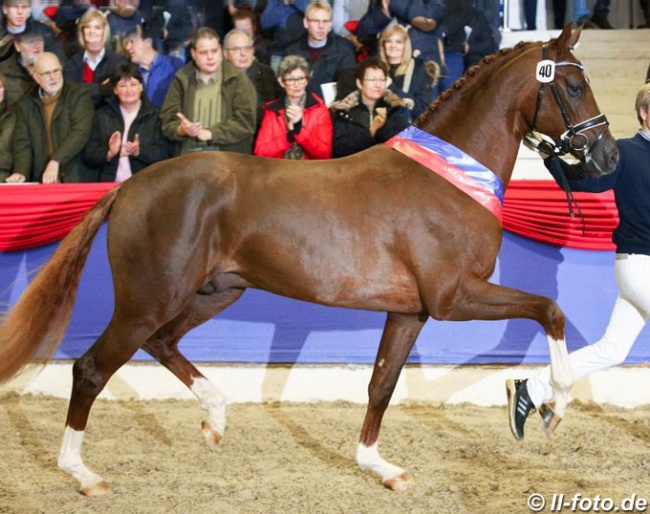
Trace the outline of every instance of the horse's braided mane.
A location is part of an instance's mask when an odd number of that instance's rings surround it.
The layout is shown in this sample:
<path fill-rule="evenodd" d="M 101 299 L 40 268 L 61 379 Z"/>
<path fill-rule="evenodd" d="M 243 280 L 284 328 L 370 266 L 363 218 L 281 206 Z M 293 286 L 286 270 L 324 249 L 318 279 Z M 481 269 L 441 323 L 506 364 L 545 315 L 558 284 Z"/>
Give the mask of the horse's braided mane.
<path fill-rule="evenodd" d="M 531 46 L 540 44 L 540 42 L 521 41 L 514 46 L 509 48 L 504 48 L 493 54 L 483 57 L 479 63 L 467 69 L 464 74 L 447 89 L 440 94 L 437 99 L 428 106 L 425 112 L 421 114 L 415 122 L 414 125 L 421 128 L 427 124 L 430 118 L 440 106 L 454 96 L 457 91 L 464 87 L 467 82 L 471 82 L 478 73 L 495 62 L 515 51 L 519 51 L 527 48 Z"/>

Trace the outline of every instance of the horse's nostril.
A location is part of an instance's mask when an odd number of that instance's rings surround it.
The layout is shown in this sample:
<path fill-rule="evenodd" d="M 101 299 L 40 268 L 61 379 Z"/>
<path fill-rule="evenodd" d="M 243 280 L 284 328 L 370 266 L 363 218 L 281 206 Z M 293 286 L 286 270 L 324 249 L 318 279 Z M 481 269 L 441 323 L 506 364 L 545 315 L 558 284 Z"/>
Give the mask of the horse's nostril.
<path fill-rule="evenodd" d="M 614 149 L 609 155 L 608 162 L 610 169 L 613 171 L 617 164 L 619 159 L 619 154 L 618 149 Z"/>

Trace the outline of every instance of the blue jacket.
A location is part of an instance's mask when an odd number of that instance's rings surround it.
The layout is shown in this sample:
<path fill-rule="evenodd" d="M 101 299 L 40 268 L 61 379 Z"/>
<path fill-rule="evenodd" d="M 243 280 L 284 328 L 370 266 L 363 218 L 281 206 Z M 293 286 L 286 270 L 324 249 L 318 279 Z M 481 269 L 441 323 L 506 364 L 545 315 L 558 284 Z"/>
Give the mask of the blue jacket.
<path fill-rule="evenodd" d="M 181 68 L 184 64 L 182 60 L 176 57 L 164 55 L 158 52 L 149 71 L 146 81 L 146 90 L 147 99 L 156 107 L 161 108 L 167 92 L 177 70 Z"/>
<path fill-rule="evenodd" d="M 285 55 L 286 48 L 290 44 L 297 38 L 304 34 L 305 30 L 303 22 L 304 16 L 304 11 L 311 0 L 296 0 L 288 5 L 284 0 L 269 0 L 260 18 L 260 24 L 263 30 L 268 31 L 272 31 L 271 53 L 277 55 Z"/>
<path fill-rule="evenodd" d="M 544 163 L 560 186 L 560 174 L 565 172 L 571 190 L 598 193 L 613 189 L 620 219 L 619 224 L 613 233 L 613 241 L 617 248 L 617 253 L 633 253 L 650 255 L 650 175 L 647 164 L 650 160 L 650 141 L 639 133 L 633 137 L 617 141 L 620 154 L 618 164 L 614 172 L 602 177 L 586 177 L 581 164 L 572 165 L 556 157 L 547 158 Z"/>
<path fill-rule="evenodd" d="M 392 0 L 389 7 L 391 15 L 395 17 L 398 23 L 405 26 L 410 25 L 413 18 L 420 16 L 437 20 L 438 24 L 442 21 L 446 11 L 444 0 Z M 438 49 L 438 41 L 443 36 L 439 27 L 427 33 L 412 26 L 409 31 L 413 51 L 418 51 L 418 56 L 424 60 L 434 60 L 440 64 L 440 57 Z M 356 34 L 360 41 L 367 41 L 384 30 L 392 20 L 385 16 L 381 8 L 381 2 L 371 2 L 367 13 L 360 19 Z"/>

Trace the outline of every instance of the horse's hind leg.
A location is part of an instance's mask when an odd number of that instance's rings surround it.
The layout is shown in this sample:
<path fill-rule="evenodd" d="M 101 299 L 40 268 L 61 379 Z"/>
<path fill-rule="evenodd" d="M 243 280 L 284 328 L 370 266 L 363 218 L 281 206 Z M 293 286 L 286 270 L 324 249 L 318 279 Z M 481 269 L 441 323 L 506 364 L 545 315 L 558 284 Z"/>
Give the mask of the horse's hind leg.
<path fill-rule="evenodd" d="M 110 489 L 102 477 L 89 470 L 84 464 L 81 457 L 81 449 L 90 410 L 97 396 L 102 390 L 112 375 L 133 356 L 142 341 L 148 337 L 148 329 L 143 325 L 127 325 L 117 323 L 114 318 L 100 337 L 86 353 L 74 362 L 73 369 L 73 384 L 62 444 L 58 458 L 58 467 L 73 476 L 80 483 L 80 492 L 91 497 L 105 493 Z"/>
<path fill-rule="evenodd" d="M 420 316 L 389 313 L 387 318 L 369 386 L 369 401 L 362 429 L 356 457 L 358 465 L 363 469 L 369 469 L 379 474 L 382 480 L 383 485 L 392 490 L 403 490 L 407 488 L 408 475 L 405 470 L 386 461 L 380 455 L 378 449 L 378 441 L 380 428 L 383 416 L 389 404 L 403 366 L 426 320 Z"/>
<path fill-rule="evenodd" d="M 202 422 L 202 430 L 206 443 L 210 449 L 215 451 L 225 431 L 225 420 L 226 398 L 218 388 L 210 381 L 190 362 L 179 352 L 177 345 L 181 338 L 190 330 L 208 320 L 237 300 L 243 293 L 244 289 L 232 289 L 213 295 L 195 295 L 182 312 L 174 319 L 162 327 L 144 344 L 142 348 L 170 371 L 190 389 L 208 414 L 207 419 Z"/>
<path fill-rule="evenodd" d="M 522 318 L 535 320 L 544 328 L 548 339 L 551 369 L 551 385 L 553 389 L 552 398 L 544 403 L 539 410 L 542 417 L 542 425 L 546 434 L 551 436 L 565 414 L 570 390 L 573 384 L 573 377 L 569 361 L 565 338 L 565 316 L 554 301 L 548 298 L 493 284 L 477 278 L 473 280 L 467 279 L 462 284 L 462 290 L 458 291 L 457 297 L 464 300 L 452 302 L 451 310 L 444 319 L 457 320 L 492 320 Z"/>

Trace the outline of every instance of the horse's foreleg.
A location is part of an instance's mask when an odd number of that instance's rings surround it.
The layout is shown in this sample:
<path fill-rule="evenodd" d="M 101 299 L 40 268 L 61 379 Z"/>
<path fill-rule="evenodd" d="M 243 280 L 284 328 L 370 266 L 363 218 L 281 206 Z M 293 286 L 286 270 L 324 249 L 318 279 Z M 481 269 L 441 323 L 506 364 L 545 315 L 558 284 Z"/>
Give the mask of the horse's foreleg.
<path fill-rule="evenodd" d="M 542 427 L 547 436 L 551 436 L 564 416 L 565 414 L 570 390 L 573 384 L 573 376 L 571 371 L 565 339 L 556 339 L 549 335 L 548 339 L 551 368 L 551 376 L 550 383 L 553 390 L 552 398 L 541 405 L 539 411 L 542 418 Z"/>
<path fill-rule="evenodd" d="M 200 404 L 208 413 L 208 417 L 202 423 L 202 432 L 207 445 L 212 451 L 216 449 L 222 438 L 225 431 L 226 417 L 226 399 L 222 392 L 179 352 L 177 345 L 181 338 L 190 330 L 208 320 L 237 300 L 243 293 L 244 289 L 233 289 L 212 295 L 196 295 L 183 311 L 176 318 L 159 329 L 142 348 L 170 371 L 191 390 L 198 400 Z"/>
<path fill-rule="evenodd" d="M 104 495 L 110 488 L 103 478 L 90 470 L 84 465 L 81 455 L 81 449 L 90 410 L 97 396 L 101 392 L 111 376 L 125 363 L 131 358 L 137 349 L 138 331 L 132 327 L 118 331 L 113 321 L 90 349 L 73 364 L 73 384 L 62 444 L 58 458 L 58 467 L 68 473 L 80 483 L 80 492 L 88 496 Z"/>
<path fill-rule="evenodd" d="M 565 414 L 570 390 L 573 385 L 573 377 L 569 362 L 565 338 L 565 316 L 554 301 L 548 298 L 493 284 L 479 279 L 464 281 L 445 319 L 456 320 L 493 320 L 523 318 L 535 320 L 544 328 L 548 339 L 551 370 L 551 385 L 553 389 L 552 398 L 544 402 L 539 410 L 543 420 L 543 429 L 550 437 Z"/>
<path fill-rule="evenodd" d="M 408 315 L 389 313 L 386 322 L 369 386 L 369 402 L 361 433 L 356 456 L 357 462 L 361 469 L 369 469 L 380 475 L 384 486 L 393 490 L 403 490 L 407 488 L 408 475 L 405 470 L 386 461 L 380 455 L 378 449 L 378 441 L 380 428 L 384 413 L 389 404 L 402 368 L 423 326 L 426 319 L 415 315 Z"/>

